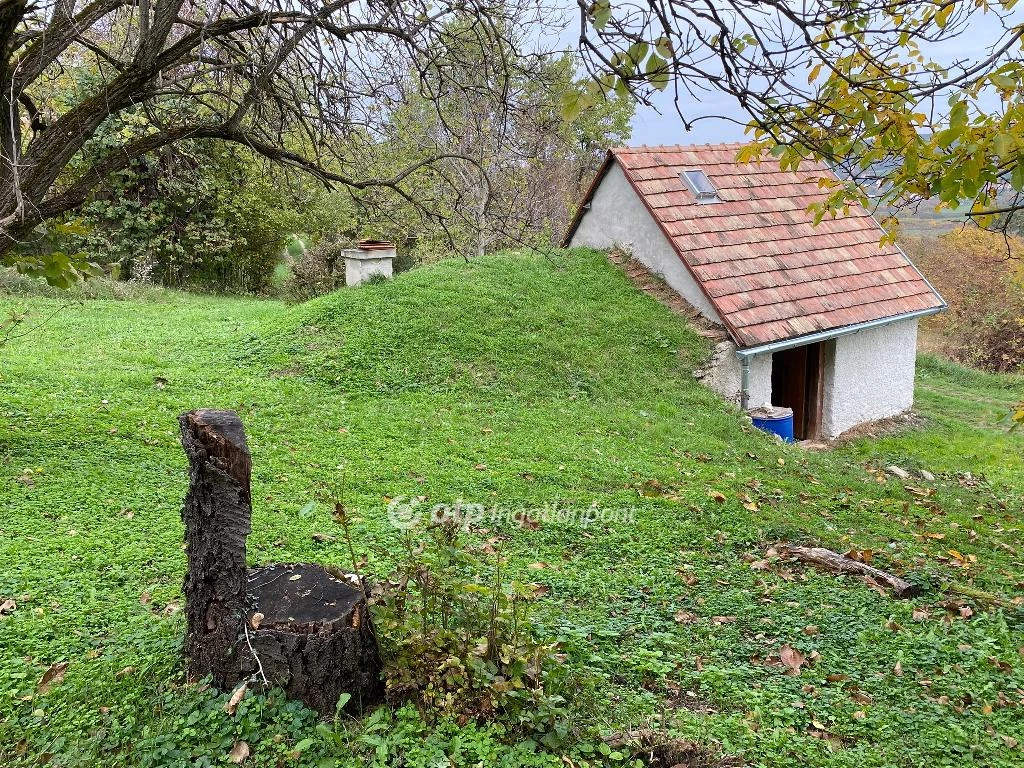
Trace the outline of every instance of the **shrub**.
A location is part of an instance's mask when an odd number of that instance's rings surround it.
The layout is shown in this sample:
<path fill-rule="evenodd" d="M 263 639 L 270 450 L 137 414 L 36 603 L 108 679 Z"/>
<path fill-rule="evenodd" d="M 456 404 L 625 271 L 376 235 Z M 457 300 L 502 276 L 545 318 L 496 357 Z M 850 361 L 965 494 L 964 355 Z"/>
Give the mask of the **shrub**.
<path fill-rule="evenodd" d="M 427 718 L 447 717 L 482 723 L 499 721 L 515 735 L 535 738 L 551 748 L 562 745 L 570 735 L 569 712 L 566 700 L 557 690 L 561 669 L 553 646 L 535 640 L 529 619 L 536 590 L 530 585 L 503 581 L 499 538 L 473 544 L 456 521 L 442 521 L 408 531 L 403 538 L 403 560 L 391 577 L 374 588 L 371 603 L 384 661 L 387 696 L 392 705 L 412 701 Z"/>
<path fill-rule="evenodd" d="M 289 246 L 288 260 L 290 268 L 290 273 L 279 290 L 280 296 L 287 301 L 298 303 L 331 292 L 344 284 L 344 261 L 341 255 L 341 250 L 350 244 L 348 238 L 324 237 L 308 249 L 303 242 L 297 238 Z"/>
<path fill-rule="evenodd" d="M 908 253 L 923 271 L 949 304 L 949 311 L 926 324 L 941 332 L 940 351 L 946 356 L 968 365 L 990 371 L 1013 372 L 1024 369 L 1024 286 L 1021 281 L 1020 264 L 1024 254 L 1024 241 L 974 228 L 965 228 L 936 238 L 912 238 L 906 244 Z"/>
<path fill-rule="evenodd" d="M 165 299 L 169 294 L 166 290 L 153 284 L 137 281 L 124 282 L 104 276 L 90 278 L 73 283 L 67 288 L 59 288 L 48 284 L 44 279 L 21 274 L 11 268 L 0 268 L 0 295 L 19 297 L 40 297 L 53 298 L 71 301 L 88 299 L 157 301 Z"/>

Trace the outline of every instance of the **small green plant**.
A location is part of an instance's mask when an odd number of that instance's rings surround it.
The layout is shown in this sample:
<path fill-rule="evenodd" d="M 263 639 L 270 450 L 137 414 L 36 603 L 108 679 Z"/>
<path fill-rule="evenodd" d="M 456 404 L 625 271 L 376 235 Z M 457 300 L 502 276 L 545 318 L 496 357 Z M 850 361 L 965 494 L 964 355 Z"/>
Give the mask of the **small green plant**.
<path fill-rule="evenodd" d="M 371 595 L 372 611 L 381 641 L 388 695 L 392 703 L 412 700 L 428 719 L 438 715 L 454 716 L 464 722 L 500 720 L 520 735 L 538 738 L 549 747 L 562 743 L 569 735 L 569 711 L 565 698 L 553 690 L 557 665 L 555 647 L 535 640 L 528 618 L 535 592 L 522 582 L 504 580 L 503 560 L 497 538 L 474 544 L 455 521 L 444 521 L 408 531 L 402 540 L 404 559 L 389 579 L 375 587 Z"/>

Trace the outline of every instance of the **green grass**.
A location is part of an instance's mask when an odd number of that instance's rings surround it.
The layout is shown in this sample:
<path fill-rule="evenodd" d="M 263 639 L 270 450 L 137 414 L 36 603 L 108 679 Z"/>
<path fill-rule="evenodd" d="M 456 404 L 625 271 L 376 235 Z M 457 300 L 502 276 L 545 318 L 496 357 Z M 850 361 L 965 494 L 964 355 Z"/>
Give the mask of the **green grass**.
<path fill-rule="evenodd" d="M 1022 393 L 1021 379 L 976 374 L 928 357 L 919 365 L 920 428 L 816 454 L 773 443 L 691 378 L 707 344 L 661 306 L 638 292 L 600 254 L 580 251 L 550 257 L 507 255 L 414 270 L 389 283 L 349 289 L 290 309 L 279 303 L 160 293 L 157 301 L 86 301 L 65 308 L 41 328 L 0 348 L 0 596 L 17 598 L 18 608 L 0 620 L 0 760 L 9 765 L 203 765 L 224 762 L 234 740 L 248 740 L 255 765 L 309 765 L 347 759 L 300 706 L 260 697 L 246 700 L 234 719 L 221 710 L 225 697 L 184 684 L 179 657 L 184 560 L 179 509 L 188 481 L 175 418 L 194 406 L 235 408 L 246 424 L 254 459 L 251 563 L 303 560 L 344 565 L 345 544 L 314 542 L 312 533 L 338 533 L 325 506 L 302 513 L 320 483 L 346 471 L 346 502 L 357 511 L 356 539 L 374 574 L 387 572 L 399 534 L 386 521 L 387 498 L 425 494 L 432 503 L 461 499 L 509 509 L 550 505 L 633 510 L 633 524 L 544 523 L 535 530 L 504 526 L 512 574 L 551 587 L 538 606 L 537 630 L 561 644 L 571 668 L 595 678 L 600 696 L 589 704 L 604 729 L 661 724 L 760 766 L 1020 765 L 1024 730 L 1018 707 L 1024 694 L 1021 509 L 1024 504 L 1024 436 L 999 419 Z M 749 567 L 771 545 L 786 540 L 873 551 L 875 563 L 904 573 L 927 589 L 916 601 L 894 601 L 860 582 L 774 561 L 768 571 Z M 405 712 L 390 727 L 409 764 L 496 763 L 502 734 L 477 727 L 420 732 Z M 785 642 L 817 660 L 798 676 L 785 675 L 774 659 Z M 891 463 L 936 473 L 937 482 L 910 481 L 917 494 L 877 470 Z M 0 300 L 39 321 L 60 305 L 52 299 Z M 47 666 L 69 661 L 66 677 L 43 696 L 35 688 Z M 504 758 L 510 766 L 527 760 L 523 747 Z M 964 598 L 951 588 L 995 598 Z"/>

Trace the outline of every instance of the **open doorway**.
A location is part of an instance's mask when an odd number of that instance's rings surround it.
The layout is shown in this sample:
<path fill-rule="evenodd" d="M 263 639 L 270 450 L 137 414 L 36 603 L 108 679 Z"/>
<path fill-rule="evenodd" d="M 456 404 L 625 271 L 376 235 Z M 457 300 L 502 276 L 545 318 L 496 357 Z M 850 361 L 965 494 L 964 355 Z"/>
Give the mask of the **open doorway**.
<path fill-rule="evenodd" d="M 824 388 L 823 383 L 824 367 L 824 345 L 819 342 L 777 352 L 772 355 L 772 405 L 792 408 L 794 418 L 794 437 L 798 440 L 818 439 L 821 434 Z"/>

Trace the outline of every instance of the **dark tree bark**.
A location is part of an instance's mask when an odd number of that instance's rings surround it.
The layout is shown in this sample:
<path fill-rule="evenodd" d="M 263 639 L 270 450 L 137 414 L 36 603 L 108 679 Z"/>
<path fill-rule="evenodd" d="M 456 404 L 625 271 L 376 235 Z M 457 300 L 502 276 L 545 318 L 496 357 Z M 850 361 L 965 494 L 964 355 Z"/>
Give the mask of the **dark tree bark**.
<path fill-rule="evenodd" d="M 252 647 L 243 649 L 242 672 L 259 680 L 263 677 L 284 689 L 288 695 L 325 714 L 333 713 L 342 692 L 351 694 L 348 710 L 359 711 L 383 699 L 382 667 L 376 638 L 361 585 L 355 578 L 352 582 L 337 579 L 321 566 L 313 564 L 273 565 L 251 571 L 249 578 L 248 637 Z"/>
<path fill-rule="evenodd" d="M 219 688 L 232 687 L 241 679 L 240 662 L 236 647 L 244 612 L 246 593 L 246 538 L 250 532 L 251 506 L 250 487 L 251 459 L 240 419 L 231 411 L 197 410 L 180 416 L 182 443 L 190 465 L 190 483 L 183 510 L 188 568 L 184 584 L 187 627 L 184 647 L 190 677 L 198 679 L 211 675 Z"/>
<path fill-rule="evenodd" d="M 249 679 L 267 686 L 281 687 L 286 694 L 325 714 L 332 714 L 342 693 L 350 694 L 347 710 L 358 711 L 383 699 L 380 656 L 361 581 L 337 579 L 321 566 L 310 564 L 276 564 L 249 571 L 246 565 L 246 541 L 251 521 L 251 459 L 241 421 L 233 411 L 197 410 L 180 416 L 182 443 L 190 464 L 190 483 L 183 510 L 188 568 L 184 584 L 187 624 L 184 651 L 191 680 L 211 676 L 216 687 L 226 691 Z"/>

